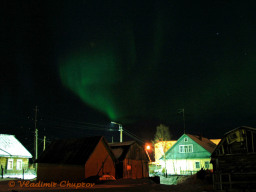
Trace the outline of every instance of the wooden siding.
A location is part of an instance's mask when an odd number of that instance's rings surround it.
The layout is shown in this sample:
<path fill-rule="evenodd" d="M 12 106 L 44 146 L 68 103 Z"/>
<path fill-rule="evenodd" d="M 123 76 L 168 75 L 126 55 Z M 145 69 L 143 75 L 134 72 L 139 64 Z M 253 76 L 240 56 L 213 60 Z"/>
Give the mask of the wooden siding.
<path fill-rule="evenodd" d="M 84 178 L 84 165 L 63 165 L 53 164 L 39 163 L 38 166 L 37 175 L 37 179 L 41 181 L 45 181 L 49 182 L 56 181 L 61 181 L 65 180 L 72 181 L 82 181 Z"/>
<path fill-rule="evenodd" d="M 123 178 L 125 179 L 130 178 L 135 179 L 149 177 L 148 168 L 148 162 L 143 160 L 137 160 L 125 159 L 123 162 Z M 131 169 L 127 168 L 130 167 Z"/>
<path fill-rule="evenodd" d="M 167 160 L 166 162 L 167 174 L 182 175 L 188 175 L 193 174 L 197 172 L 201 169 L 207 169 L 212 170 L 213 168 L 212 164 L 210 162 L 210 158 L 207 158 L 203 159 L 181 159 Z M 210 163 L 209 166 L 209 168 L 206 168 L 205 165 L 206 162 Z M 163 168 L 164 166 L 164 161 L 161 161 L 161 164 Z M 196 162 L 199 162 L 199 166 L 197 169 L 196 165 Z"/>
<path fill-rule="evenodd" d="M 26 172 L 28 169 L 29 159 L 27 158 L 11 157 L 0 157 L 0 160 L 1 168 L 5 169 L 4 170 L 4 174 L 11 174 L 9 175 L 22 174 L 23 172 L 23 168 Z M 7 168 L 8 159 L 13 159 L 13 169 L 9 170 Z M 17 160 L 22 160 L 22 168 L 21 170 L 17 170 Z"/>
<path fill-rule="evenodd" d="M 105 174 L 109 174 L 115 176 L 115 166 L 114 162 L 102 140 L 101 140 L 95 148 L 94 150 L 87 161 L 80 165 L 66 164 L 60 164 L 42 163 L 38 163 L 38 168 L 37 175 L 39 180 L 46 181 L 60 181 L 64 180 L 75 181 L 81 181 L 86 178 L 92 176 L 94 176 L 98 174 L 100 175 Z M 104 165 L 102 170 L 102 165 Z"/>
<path fill-rule="evenodd" d="M 99 142 L 99 143 L 90 157 L 86 163 L 85 168 L 85 178 L 99 174 L 100 175 L 106 174 L 113 175 L 115 178 L 115 163 L 111 157 L 105 146 L 102 142 Z"/>
<path fill-rule="evenodd" d="M 256 150 L 255 152 L 256 144 L 255 140 L 256 138 L 256 129 L 252 128 L 245 127 L 241 127 L 228 132 L 219 144 L 216 149 L 212 155 L 212 159 L 214 174 L 214 186 L 215 190 L 227 190 L 229 191 L 235 189 L 239 190 L 252 189 L 256 189 L 256 163 Z"/>
<path fill-rule="evenodd" d="M 211 154 L 210 152 L 209 152 L 197 143 L 192 139 L 185 134 L 174 144 L 174 145 L 166 154 L 166 159 L 170 160 L 173 159 L 191 159 L 206 158 L 210 158 Z M 179 146 L 181 145 L 192 145 L 193 147 L 193 152 L 189 153 L 180 153 L 179 150 Z M 185 143 L 184 138 L 188 138 L 188 139 Z"/>

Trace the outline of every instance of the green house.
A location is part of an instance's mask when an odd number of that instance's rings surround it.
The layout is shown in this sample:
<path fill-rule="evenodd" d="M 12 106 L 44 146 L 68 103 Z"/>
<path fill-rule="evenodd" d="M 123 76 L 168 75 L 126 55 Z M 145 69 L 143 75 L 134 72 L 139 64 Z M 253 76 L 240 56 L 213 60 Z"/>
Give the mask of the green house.
<path fill-rule="evenodd" d="M 166 152 L 165 157 L 161 157 L 160 162 L 163 168 L 166 165 L 167 174 L 171 174 L 184 175 L 196 173 L 198 171 L 202 168 L 212 170 L 212 165 L 210 162 L 211 155 L 214 150 L 216 146 L 217 145 L 210 140 L 204 137 L 188 134 L 183 134 L 171 148 Z"/>

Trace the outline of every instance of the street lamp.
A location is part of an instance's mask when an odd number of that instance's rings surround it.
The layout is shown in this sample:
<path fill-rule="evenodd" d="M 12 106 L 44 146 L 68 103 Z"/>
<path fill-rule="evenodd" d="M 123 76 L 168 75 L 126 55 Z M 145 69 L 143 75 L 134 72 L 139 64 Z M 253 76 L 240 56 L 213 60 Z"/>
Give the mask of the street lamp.
<path fill-rule="evenodd" d="M 120 137 L 120 142 L 122 142 L 122 135 L 123 129 L 121 124 L 120 123 L 112 122 L 110 123 L 119 125 Z"/>
<path fill-rule="evenodd" d="M 151 159 L 148 152 L 151 148 L 149 144 L 146 144 L 145 149 L 145 151 L 151 163 Z"/>

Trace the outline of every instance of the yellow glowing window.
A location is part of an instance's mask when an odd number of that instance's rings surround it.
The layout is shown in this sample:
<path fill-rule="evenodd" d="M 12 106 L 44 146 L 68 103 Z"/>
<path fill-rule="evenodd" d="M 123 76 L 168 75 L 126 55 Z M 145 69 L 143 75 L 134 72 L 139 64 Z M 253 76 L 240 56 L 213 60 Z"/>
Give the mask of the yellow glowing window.
<path fill-rule="evenodd" d="M 22 170 L 22 161 L 23 160 L 19 159 L 17 161 L 16 169 L 18 170 Z"/>
<path fill-rule="evenodd" d="M 7 168 L 8 170 L 12 170 L 13 168 L 13 159 L 8 159 Z"/>

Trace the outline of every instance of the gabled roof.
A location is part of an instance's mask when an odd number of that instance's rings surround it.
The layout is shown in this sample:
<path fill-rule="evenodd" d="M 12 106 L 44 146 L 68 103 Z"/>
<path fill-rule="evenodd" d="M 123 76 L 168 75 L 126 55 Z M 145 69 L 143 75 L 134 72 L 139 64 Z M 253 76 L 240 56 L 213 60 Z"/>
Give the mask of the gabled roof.
<path fill-rule="evenodd" d="M 116 159 L 120 161 L 122 161 L 126 158 L 128 151 L 129 153 L 130 146 L 134 144 L 135 143 L 137 142 L 133 141 L 127 141 L 125 142 L 109 143 L 109 145 L 112 150 L 113 154 L 114 154 Z"/>
<path fill-rule="evenodd" d="M 0 134 L 0 158 L 1 156 L 8 157 L 17 157 L 32 158 L 32 156 L 30 152 L 24 147 L 14 135 L 2 134 Z"/>
<path fill-rule="evenodd" d="M 65 139 L 53 141 L 47 148 L 40 156 L 36 162 L 38 163 L 67 164 L 81 165 L 86 163 L 89 158 L 95 149 L 99 142 L 103 142 L 112 159 L 115 158 L 103 136 L 96 136 L 94 137 L 90 137 L 71 139 Z"/>
<path fill-rule="evenodd" d="M 207 138 L 199 136 L 189 134 L 185 134 L 188 136 L 192 139 L 197 143 L 200 145 L 209 152 L 212 153 L 214 150 L 216 146 L 216 144 L 211 141 Z"/>
<path fill-rule="evenodd" d="M 211 155 L 214 150 L 216 146 L 215 144 L 208 139 L 207 138 L 195 135 L 187 134 L 183 134 L 178 140 L 166 153 L 166 158 L 168 159 L 172 159 L 193 158 L 207 158 Z M 189 137 L 194 143 L 198 144 L 198 145 L 201 149 L 198 148 L 196 149 L 201 151 L 194 152 L 195 147 L 193 147 L 193 152 L 189 153 L 180 153 L 178 147 L 181 143 L 182 145 L 186 144 L 183 139 L 186 137 Z M 159 159 L 163 159 L 163 155 L 162 157 Z"/>
<path fill-rule="evenodd" d="M 238 127 L 232 130 L 227 132 L 224 134 L 225 136 L 230 134 L 230 133 L 234 132 L 239 129 L 245 129 L 253 131 L 256 131 L 256 128 L 254 128 L 246 126 L 242 126 Z"/>
<path fill-rule="evenodd" d="M 246 126 L 241 126 L 239 127 L 238 127 L 227 132 L 226 132 L 221 140 L 214 150 L 212 154 L 212 157 L 216 155 L 215 153 L 216 151 L 217 150 L 222 146 L 225 141 L 226 143 L 226 138 L 229 137 L 227 136 L 237 131 L 238 130 L 242 129 L 249 130 L 253 132 L 256 132 L 256 128 L 254 128 Z"/>

